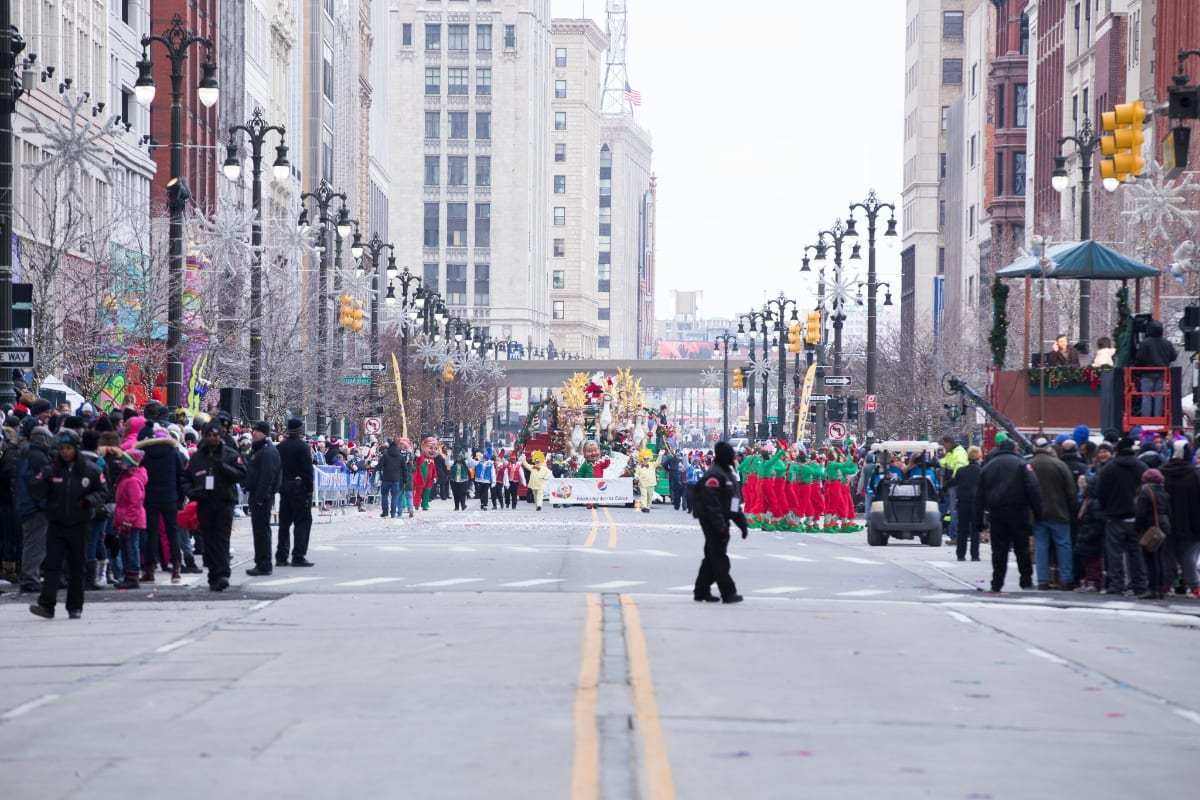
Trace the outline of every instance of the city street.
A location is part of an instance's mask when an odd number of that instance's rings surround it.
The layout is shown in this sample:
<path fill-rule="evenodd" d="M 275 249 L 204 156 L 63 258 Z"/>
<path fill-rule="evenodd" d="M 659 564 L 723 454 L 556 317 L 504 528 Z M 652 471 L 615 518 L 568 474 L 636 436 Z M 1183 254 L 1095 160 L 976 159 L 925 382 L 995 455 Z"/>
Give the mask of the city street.
<path fill-rule="evenodd" d="M 37 620 L 14 593 L 0 597 L 0 756 L 9 797 L 122 797 L 143 791 L 193 798 L 260 787 L 272 797 L 358 796 L 464 798 L 921 797 L 992 798 L 1187 796 L 1200 784 L 1200 690 L 1193 679 L 1200 602 L 1114 603 L 1100 596 L 1016 591 L 1014 568 L 1004 597 L 985 596 L 988 563 L 955 562 L 952 550 L 899 542 L 869 549 L 862 534 L 824 536 L 753 532 L 731 546 L 734 576 L 747 602 L 736 606 L 694 604 L 690 593 L 702 541 L 694 521 L 682 511 L 566 508 L 453 512 L 442 502 L 412 522 L 352 511 L 314 524 L 311 569 L 278 568 L 271 577 L 245 577 L 250 542 L 244 519 L 235 530 L 235 590 L 213 596 L 199 575 L 184 586 L 89 594 L 82 622 Z"/>

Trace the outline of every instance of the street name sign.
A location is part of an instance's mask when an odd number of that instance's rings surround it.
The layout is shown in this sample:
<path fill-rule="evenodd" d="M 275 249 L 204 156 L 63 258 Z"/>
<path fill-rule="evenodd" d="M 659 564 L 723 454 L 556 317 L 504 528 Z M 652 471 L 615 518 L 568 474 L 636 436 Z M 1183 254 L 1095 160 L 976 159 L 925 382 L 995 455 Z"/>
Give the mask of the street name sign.
<path fill-rule="evenodd" d="M 21 346 L 7 346 L 5 347 L 0 347 L 0 366 L 4 366 L 14 368 L 32 368 L 34 364 L 33 348 Z"/>
<path fill-rule="evenodd" d="M 342 385 L 349 385 L 353 386 L 357 385 L 366 386 L 370 386 L 371 380 L 369 376 L 348 375 L 346 376 L 342 376 L 341 381 Z"/>
<path fill-rule="evenodd" d="M 827 387 L 834 387 L 847 386 L 851 385 L 852 380 L 850 376 L 825 376 L 823 379 L 823 385 Z"/>
<path fill-rule="evenodd" d="M 383 363 L 362 363 L 361 366 L 362 371 L 367 372 L 384 372 L 386 368 Z"/>
<path fill-rule="evenodd" d="M 828 402 L 830 395 L 814 395 L 810 397 L 810 402 Z"/>

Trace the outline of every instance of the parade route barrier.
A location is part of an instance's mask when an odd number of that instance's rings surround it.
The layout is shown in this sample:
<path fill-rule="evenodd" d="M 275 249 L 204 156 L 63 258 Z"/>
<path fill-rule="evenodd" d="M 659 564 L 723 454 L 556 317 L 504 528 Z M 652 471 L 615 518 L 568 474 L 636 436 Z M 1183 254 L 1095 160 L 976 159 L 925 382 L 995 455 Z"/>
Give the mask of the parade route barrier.
<path fill-rule="evenodd" d="M 580 478 L 550 478 L 546 484 L 546 497 L 551 503 L 566 504 L 626 505 L 634 501 L 633 478 L 600 479 Z"/>
<path fill-rule="evenodd" d="M 335 512 L 345 513 L 348 507 L 358 507 L 360 503 L 364 504 L 377 502 L 378 484 L 374 479 L 374 473 L 366 471 L 351 473 L 342 467 L 314 466 L 314 499 L 318 516 L 332 517 Z"/>

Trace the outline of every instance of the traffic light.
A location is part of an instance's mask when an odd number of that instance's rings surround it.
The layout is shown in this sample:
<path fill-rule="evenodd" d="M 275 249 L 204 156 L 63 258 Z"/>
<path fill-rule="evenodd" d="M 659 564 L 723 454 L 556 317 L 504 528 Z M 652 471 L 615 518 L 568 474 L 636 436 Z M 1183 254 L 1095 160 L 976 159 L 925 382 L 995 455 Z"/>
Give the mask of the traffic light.
<path fill-rule="evenodd" d="M 349 294 L 343 294 L 338 297 L 339 303 L 339 312 L 338 323 L 340 327 L 349 330 L 351 329 L 354 321 L 353 310 L 353 297 Z"/>
<path fill-rule="evenodd" d="M 787 351 L 790 353 L 799 353 L 803 351 L 802 338 L 802 329 L 801 324 L 794 323 L 789 326 L 787 334 Z"/>
<path fill-rule="evenodd" d="M 827 416 L 829 421 L 844 421 L 844 409 L 843 405 L 844 399 L 839 396 L 830 396 L 827 402 Z"/>
<path fill-rule="evenodd" d="M 1146 117 L 1146 109 L 1141 100 L 1130 103 L 1119 104 L 1110 112 L 1102 113 L 1102 124 L 1104 131 L 1110 135 L 1101 136 L 1101 150 L 1105 157 L 1101 161 L 1101 178 L 1114 179 L 1122 183 L 1140 174 L 1146 168 L 1142 155 L 1142 146 L 1144 142 L 1143 124 Z"/>
<path fill-rule="evenodd" d="M 734 390 L 740 390 L 744 388 L 744 374 L 742 368 L 738 367 L 735 367 L 732 374 L 732 382 Z"/>
<path fill-rule="evenodd" d="M 822 316 L 820 311 L 814 310 L 808 312 L 805 326 L 804 339 L 806 344 L 814 346 L 820 343 L 821 339 Z"/>
<path fill-rule="evenodd" d="M 1184 310 L 1184 315 L 1180 321 L 1180 327 L 1184 335 L 1184 349 L 1189 352 L 1195 352 L 1200 351 L 1200 306 L 1186 306 Z"/>
<path fill-rule="evenodd" d="M 444 383 L 449 383 L 453 382 L 455 375 L 454 367 L 452 363 L 446 363 L 442 372 L 442 379 Z"/>
<path fill-rule="evenodd" d="M 856 423 L 859 418 L 859 399 L 856 397 L 848 397 L 846 400 L 846 412 L 847 422 Z"/>

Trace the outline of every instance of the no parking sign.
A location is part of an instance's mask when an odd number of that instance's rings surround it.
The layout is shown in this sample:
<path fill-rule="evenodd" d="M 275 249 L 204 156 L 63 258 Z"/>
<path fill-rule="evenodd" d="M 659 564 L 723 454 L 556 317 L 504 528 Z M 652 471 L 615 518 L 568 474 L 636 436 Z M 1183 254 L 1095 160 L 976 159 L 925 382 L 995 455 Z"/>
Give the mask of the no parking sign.
<path fill-rule="evenodd" d="M 369 417 L 364 419 L 363 429 L 365 434 L 370 435 L 378 435 L 382 429 L 382 420 L 378 417 Z"/>
<path fill-rule="evenodd" d="M 847 428 L 845 424 L 841 422 L 835 421 L 828 424 L 827 438 L 834 440 L 840 440 L 845 438 L 847 434 Z"/>

